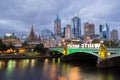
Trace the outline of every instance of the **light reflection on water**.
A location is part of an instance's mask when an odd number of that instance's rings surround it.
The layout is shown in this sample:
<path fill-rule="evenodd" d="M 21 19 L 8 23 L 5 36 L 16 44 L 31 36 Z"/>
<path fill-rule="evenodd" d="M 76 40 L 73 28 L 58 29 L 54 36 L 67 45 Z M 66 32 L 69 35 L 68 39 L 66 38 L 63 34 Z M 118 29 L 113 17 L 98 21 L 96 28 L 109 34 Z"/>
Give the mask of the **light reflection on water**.
<path fill-rule="evenodd" d="M 1 60 L 0 63 L 0 80 L 119 80 L 120 77 L 119 76 L 120 70 L 118 69 L 98 69 L 93 65 L 89 65 L 77 63 L 62 63 L 60 62 L 60 58 L 56 59 L 54 58 L 52 59 L 46 59 L 42 60 L 34 59 L 16 60 Z"/>

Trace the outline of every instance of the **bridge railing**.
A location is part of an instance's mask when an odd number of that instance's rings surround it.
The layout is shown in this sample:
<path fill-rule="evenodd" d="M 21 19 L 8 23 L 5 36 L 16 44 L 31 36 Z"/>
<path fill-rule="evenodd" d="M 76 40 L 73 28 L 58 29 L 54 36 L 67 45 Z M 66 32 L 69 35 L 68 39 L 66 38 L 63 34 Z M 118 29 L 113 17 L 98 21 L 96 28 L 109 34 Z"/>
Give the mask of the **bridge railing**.
<path fill-rule="evenodd" d="M 100 51 L 100 49 L 98 48 L 68 48 L 68 51 L 71 50 L 75 50 L 79 52 L 95 52 L 95 53 Z M 120 54 L 120 48 L 107 48 L 107 53 L 115 53 Z M 52 50 L 57 50 L 58 51 L 63 52 L 64 48 L 49 48 Z M 74 52 L 75 51 L 73 51 L 73 52 Z"/>
<path fill-rule="evenodd" d="M 112 53 L 116 53 L 120 54 L 120 48 L 107 48 L 107 51 Z"/>

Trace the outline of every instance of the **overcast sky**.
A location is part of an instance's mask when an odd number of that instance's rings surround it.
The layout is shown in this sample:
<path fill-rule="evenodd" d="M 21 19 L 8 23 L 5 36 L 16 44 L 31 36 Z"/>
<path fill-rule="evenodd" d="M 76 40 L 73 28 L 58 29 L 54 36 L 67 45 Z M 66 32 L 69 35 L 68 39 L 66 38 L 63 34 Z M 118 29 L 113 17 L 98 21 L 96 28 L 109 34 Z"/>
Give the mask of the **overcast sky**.
<path fill-rule="evenodd" d="M 62 23 L 62 27 L 65 27 L 67 23 L 68 24 L 71 24 L 71 20 L 76 12 L 81 19 L 82 29 L 83 32 L 83 25 L 84 22 L 88 22 L 93 23 L 95 24 L 96 32 L 97 33 L 98 33 L 99 27 L 98 25 L 106 23 L 108 23 L 110 30 L 115 29 L 119 30 L 120 33 L 120 0 L 0 0 L 0 35 L 2 35 L 6 33 L 7 32 L 13 32 L 19 35 L 25 34 L 29 34 L 31 26 L 33 25 L 36 32 L 36 34 L 38 34 L 44 29 L 49 29 L 53 31 L 54 29 L 54 20 L 56 17 L 57 13 L 58 13 Z M 83 33 L 82 31 L 82 35 Z"/>

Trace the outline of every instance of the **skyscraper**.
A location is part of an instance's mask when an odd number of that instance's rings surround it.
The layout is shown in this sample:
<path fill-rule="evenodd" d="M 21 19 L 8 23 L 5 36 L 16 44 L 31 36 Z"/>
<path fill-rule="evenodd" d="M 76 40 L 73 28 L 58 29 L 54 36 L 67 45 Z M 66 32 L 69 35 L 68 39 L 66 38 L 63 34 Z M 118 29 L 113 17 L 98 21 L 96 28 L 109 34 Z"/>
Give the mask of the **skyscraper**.
<path fill-rule="evenodd" d="M 92 38 L 90 37 L 93 36 L 95 33 L 95 27 L 93 23 L 89 23 L 87 22 L 85 23 L 84 24 L 84 33 L 85 39 L 88 37 Z"/>
<path fill-rule="evenodd" d="M 66 39 L 70 39 L 71 37 L 71 25 L 69 24 L 68 23 L 65 29 L 65 37 Z"/>
<path fill-rule="evenodd" d="M 118 31 L 114 29 L 110 32 L 111 36 L 111 40 L 117 41 L 118 39 Z"/>
<path fill-rule="evenodd" d="M 54 34 L 59 37 L 61 37 L 61 21 L 58 14 L 57 15 L 57 16 L 55 20 L 54 21 Z"/>
<path fill-rule="evenodd" d="M 72 18 L 72 24 L 73 22 L 72 29 L 72 33 L 74 38 L 80 38 L 81 34 L 81 21 L 79 17 L 77 17 L 77 14 L 76 16 Z"/>
<path fill-rule="evenodd" d="M 109 40 L 109 25 L 108 27 L 107 22 L 105 25 L 101 25 L 99 26 L 100 32 L 100 39 Z"/>
<path fill-rule="evenodd" d="M 63 28 L 61 28 L 61 37 L 64 38 L 65 38 L 65 27 Z"/>

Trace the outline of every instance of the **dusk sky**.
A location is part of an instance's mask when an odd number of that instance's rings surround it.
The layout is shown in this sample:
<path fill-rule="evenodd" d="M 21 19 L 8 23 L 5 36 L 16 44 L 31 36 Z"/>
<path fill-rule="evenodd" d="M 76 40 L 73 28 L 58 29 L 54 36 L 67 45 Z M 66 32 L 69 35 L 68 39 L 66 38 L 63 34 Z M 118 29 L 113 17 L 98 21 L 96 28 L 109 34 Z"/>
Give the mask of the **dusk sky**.
<path fill-rule="evenodd" d="M 71 20 L 74 16 L 76 12 L 81 19 L 82 28 L 82 32 L 83 30 L 83 23 L 86 22 L 95 23 L 96 33 L 99 33 L 99 25 L 102 24 L 108 23 L 110 30 L 115 29 L 119 30 L 119 34 L 120 32 L 120 0 L 0 0 L 0 35 L 2 35 L 6 33 L 7 32 L 13 32 L 19 35 L 25 34 L 29 34 L 32 25 L 33 23 L 34 29 L 36 32 L 36 34 L 38 34 L 44 29 L 49 29 L 52 31 L 54 31 L 54 20 L 56 17 L 57 13 L 58 13 L 61 20 L 62 26 L 63 27 L 64 27 L 68 24 L 71 24 Z M 83 35 L 83 31 L 82 33 Z"/>

